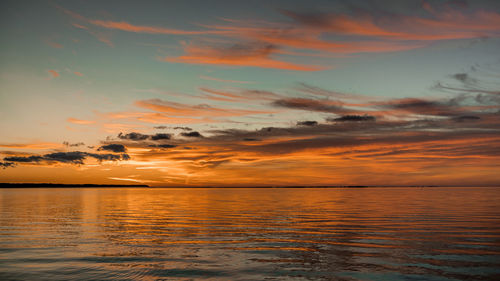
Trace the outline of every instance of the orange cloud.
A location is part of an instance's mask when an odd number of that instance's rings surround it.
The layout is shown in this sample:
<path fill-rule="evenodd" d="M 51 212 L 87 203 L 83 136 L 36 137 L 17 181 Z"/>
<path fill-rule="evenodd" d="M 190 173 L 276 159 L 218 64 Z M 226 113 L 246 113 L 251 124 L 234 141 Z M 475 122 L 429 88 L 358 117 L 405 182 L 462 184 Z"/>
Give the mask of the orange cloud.
<path fill-rule="evenodd" d="M 59 49 L 64 47 L 63 45 L 58 43 L 51 40 L 46 40 L 45 43 L 50 46 L 54 48 L 55 48 Z"/>
<path fill-rule="evenodd" d="M 88 22 L 94 25 L 110 29 L 114 29 L 131 32 L 140 33 L 161 34 L 184 35 L 195 35 L 218 34 L 224 34 L 229 32 L 223 31 L 212 30 L 202 31 L 191 31 L 175 29 L 160 27 L 148 26 L 144 26 L 134 25 L 124 21 L 118 22 L 114 21 L 100 20 L 91 20 L 87 19 Z"/>
<path fill-rule="evenodd" d="M 73 118 L 68 118 L 67 121 L 74 124 L 83 125 L 88 125 L 96 123 L 94 122 L 96 121 L 84 120 Z"/>
<path fill-rule="evenodd" d="M 60 75 L 57 71 L 53 70 L 49 70 L 47 71 L 51 74 L 52 78 L 56 78 L 60 76 Z"/>
<path fill-rule="evenodd" d="M 165 114 L 157 113 L 147 113 L 142 116 L 137 118 L 137 120 L 150 123 L 163 124 L 201 124 L 222 122 L 211 118 L 193 118 L 185 117 L 183 118 L 167 116 Z"/>
<path fill-rule="evenodd" d="M 377 37 L 386 40 L 440 40 L 474 38 L 481 37 L 486 35 L 493 36 L 499 36 L 500 28 L 500 14 L 493 12 L 480 10 L 468 14 L 459 10 L 446 7 L 441 11 L 437 12 L 428 3 L 424 3 L 424 9 L 432 15 L 432 17 L 426 17 L 388 14 L 384 15 L 379 15 L 370 11 L 358 9 L 356 13 L 352 15 L 331 13 L 307 14 L 296 13 L 288 11 L 282 12 L 287 16 L 293 19 L 299 24 L 300 28 L 310 29 L 318 33 L 339 33 L 347 35 L 356 35 L 370 37 Z"/>
<path fill-rule="evenodd" d="M 82 75 L 83 77 L 83 74 L 79 72 L 76 71 L 72 73 L 74 73 L 74 74 L 81 77 Z"/>
<path fill-rule="evenodd" d="M 274 113 L 271 111 L 250 110 L 236 109 L 228 109 L 212 107 L 206 104 L 202 105 L 189 105 L 172 102 L 165 101 L 158 99 L 153 99 L 149 100 L 136 101 L 135 105 L 140 107 L 149 109 L 172 116 L 204 117 L 224 117 L 239 116 L 259 114 L 265 114 Z"/>
<path fill-rule="evenodd" d="M 257 100 L 264 101 L 274 100 L 282 97 L 282 96 L 272 92 L 267 91 L 249 90 L 241 90 L 237 93 L 232 93 L 225 91 L 217 90 L 201 87 L 200 90 L 211 95 L 215 95 L 215 97 L 206 95 L 203 97 L 211 99 L 217 99 L 229 101 Z"/>
<path fill-rule="evenodd" d="M 291 63 L 274 59 L 270 57 L 272 54 L 277 52 L 277 47 L 269 44 L 237 44 L 227 48 L 216 48 L 208 46 L 195 46 L 191 44 L 185 46 L 185 55 L 173 58 L 163 58 L 164 61 L 177 63 L 200 64 L 211 64 L 229 66 L 258 67 L 301 71 L 315 71 L 327 69 L 325 67 L 310 65 L 304 65 Z"/>
<path fill-rule="evenodd" d="M 89 29 L 85 26 L 80 24 L 74 23 L 72 23 L 73 26 L 77 28 L 82 29 L 88 30 Z"/>
<path fill-rule="evenodd" d="M 400 14 L 382 14 L 358 8 L 351 13 L 315 13 L 307 14 L 288 11 L 281 12 L 293 21 L 281 22 L 248 21 L 229 19 L 223 19 L 223 24 L 211 25 L 199 24 L 206 30 L 188 30 L 146 25 L 137 25 L 124 21 L 116 21 L 88 18 L 60 7 L 62 11 L 76 20 L 86 24 L 72 23 L 75 27 L 85 29 L 99 40 L 113 47 L 109 34 L 90 29 L 89 26 L 136 33 L 182 35 L 189 35 L 210 43 L 202 45 L 193 44 L 184 44 L 184 55 L 162 58 L 166 62 L 193 64 L 202 64 L 241 67 L 254 67 L 300 71 L 317 71 L 327 69 L 323 66 L 294 63 L 285 61 L 277 56 L 320 56 L 343 55 L 359 53 L 389 52 L 402 51 L 428 46 L 431 42 L 441 40 L 475 38 L 487 36 L 500 37 L 500 13 L 481 10 L 471 12 L 455 9 L 451 6 L 435 7 L 426 2 L 422 2 L 422 11 L 428 13 L 424 16 L 412 16 Z M 215 81 L 237 83 L 241 81 L 215 79 L 206 76 L 200 78 Z M 298 50 L 321 51 L 314 54 L 296 51 Z M 217 44 L 221 42 L 230 42 L 231 46 Z M 336 35 L 341 35 L 343 39 L 338 39 Z M 212 99 L 224 99 L 212 97 Z"/>

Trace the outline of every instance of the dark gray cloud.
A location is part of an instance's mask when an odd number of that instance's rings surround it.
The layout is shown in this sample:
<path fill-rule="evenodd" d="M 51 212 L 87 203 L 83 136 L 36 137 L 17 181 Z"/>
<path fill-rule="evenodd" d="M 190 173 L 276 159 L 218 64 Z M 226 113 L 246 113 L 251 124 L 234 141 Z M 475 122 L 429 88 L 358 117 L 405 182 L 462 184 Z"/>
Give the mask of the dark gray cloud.
<path fill-rule="evenodd" d="M 70 143 L 66 141 L 62 143 L 64 144 L 63 145 L 67 146 L 68 147 L 74 147 L 83 146 L 86 144 L 82 142 L 74 143 Z"/>
<path fill-rule="evenodd" d="M 0 162 L 0 168 L 4 169 L 10 167 L 14 167 L 16 164 L 12 162 Z"/>
<path fill-rule="evenodd" d="M 161 133 L 157 133 L 159 134 L 151 135 L 151 140 L 165 140 L 165 139 L 167 140 L 171 138 L 171 135 L 169 134 Z"/>
<path fill-rule="evenodd" d="M 6 157 L 5 156 L 4 161 L 17 162 L 25 163 L 32 162 L 39 162 L 43 160 L 43 157 L 39 156 L 31 155 L 33 156 L 16 156 Z"/>
<path fill-rule="evenodd" d="M 453 120 L 457 122 L 461 122 L 476 121 L 482 119 L 478 116 L 469 115 L 466 115 L 462 116 L 458 116 L 453 118 Z"/>
<path fill-rule="evenodd" d="M 147 135 L 135 132 L 130 132 L 132 133 L 122 134 L 124 133 L 119 133 L 118 138 L 126 140 L 139 141 L 144 140 L 150 137 Z"/>
<path fill-rule="evenodd" d="M 244 141 L 260 141 L 260 139 L 254 138 L 243 138 Z"/>
<path fill-rule="evenodd" d="M 161 125 L 163 126 L 156 126 L 153 128 L 158 129 L 168 129 L 181 130 L 190 131 L 193 129 L 189 127 L 181 126 L 172 127 Z"/>
<path fill-rule="evenodd" d="M 120 133 L 118 136 L 119 139 L 125 140 L 138 141 L 136 142 L 143 141 L 149 139 L 154 141 L 161 140 L 167 140 L 171 139 L 171 134 L 163 133 L 159 133 L 152 135 L 144 134 L 136 132 L 132 132 L 127 134 Z"/>
<path fill-rule="evenodd" d="M 465 84 L 474 84 L 478 83 L 478 80 L 474 78 L 472 78 L 469 74 L 465 73 L 457 73 L 451 76 L 453 77 L 453 78 Z"/>
<path fill-rule="evenodd" d="M 74 151 L 72 152 L 59 152 L 47 154 L 46 153 L 43 157 L 44 160 L 55 161 L 65 163 L 79 164 L 83 164 L 83 160 L 86 158 L 87 154 L 86 152 Z"/>
<path fill-rule="evenodd" d="M 184 132 L 179 135 L 186 137 L 198 138 L 203 137 L 199 132 L 195 131 L 191 132 Z"/>
<path fill-rule="evenodd" d="M 339 101 L 323 100 L 319 100 L 303 98 L 289 98 L 283 99 L 276 100 L 271 103 L 272 106 L 292 109 L 312 111 L 332 113 L 344 113 L 347 111 L 342 105 L 343 103 Z"/>
<path fill-rule="evenodd" d="M 299 121 L 298 123 L 297 121 L 297 126 L 314 126 L 318 125 L 318 122 L 316 121 Z"/>
<path fill-rule="evenodd" d="M 107 144 L 109 145 L 104 145 L 98 148 L 97 150 L 100 151 L 111 151 L 117 153 L 126 152 L 126 148 L 124 145 L 120 144 Z"/>
<path fill-rule="evenodd" d="M 130 156 L 129 155 L 124 153 L 122 154 L 100 154 L 90 153 L 86 153 L 87 155 L 96 159 L 99 161 L 115 161 L 126 160 L 130 160 Z"/>
<path fill-rule="evenodd" d="M 396 109 L 394 110 L 404 111 L 409 113 L 422 115 L 443 116 L 454 116 L 462 114 L 464 111 L 462 107 L 457 104 L 463 101 L 463 96 L 458 99 L 452 99 L 440 101 L 433 101 L 424 99 L 416 98 L 412 98 L 396 99 L 379 105 L 383 108 Z"/>
<path fill-rule="evenodd" d="M 345 115 L 340 117 L 334 118 L 327 118 L 327 121 L 330 122 L 348 122 L 353 121 L 357 122 L 362 121 L 374 121 L 377 119 L 373 116 L 367 115 Z"/>
<path fill-rule="evenodd" d="M 433 88 L 435 89 L 449 91 L 449 92 L 472 93 L 479 93 L 496 95 L 500 95 L 500 91 L 499 90 L 495 90 L 485 89 L 477 87 L 473 87 L 467 86 L 469 87 L 463 87 L 449 86 L 438 82 Z"/>
<path fill-rule="evenodd" d="M 51 153 L 40 156 L 41 155 L 21 156 L 5 157 L 4 161 L 23 163 L 38 163 L 42 161 L 51 162 L 58 162 L 63 163 L 83 165 L 84 161 L 87 157 L 91 157 L 96 159 L 99 161 L 103 161 L 105 160 L 110 161 L 129 160 L 130 156 L 127 154 L 100 154 L 76 151 L 71 152 L 59 152 Z"/>
<path fill-rule="evenodd" d="M 193 129 L 189 127 L 182 127 L 178 126 L 173 128 L 175 130 L 179 130 L 192 131 Z"/>
<path fill-rule="evenodd" d="M 153 145 L 149 145 L 149 147 L 164 148 L 172 148 L 177 147 L 177 145 L 169 144 L 157 144 Z"/>

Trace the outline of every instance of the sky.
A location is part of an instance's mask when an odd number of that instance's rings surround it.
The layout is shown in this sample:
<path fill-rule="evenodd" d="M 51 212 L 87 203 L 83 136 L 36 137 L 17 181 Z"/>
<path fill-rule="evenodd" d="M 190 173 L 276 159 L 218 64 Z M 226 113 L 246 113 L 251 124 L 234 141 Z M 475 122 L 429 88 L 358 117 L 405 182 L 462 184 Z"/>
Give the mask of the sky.
<path fill-rule="evenodd" d="M 114 184 L 147 184 L 153 186 L 288 186 L 347 185 L 500 185 L 500 1 L 319 1 L 44 1 L 7 1 L 0 2 L 0 182 L 36 182 Z"/>

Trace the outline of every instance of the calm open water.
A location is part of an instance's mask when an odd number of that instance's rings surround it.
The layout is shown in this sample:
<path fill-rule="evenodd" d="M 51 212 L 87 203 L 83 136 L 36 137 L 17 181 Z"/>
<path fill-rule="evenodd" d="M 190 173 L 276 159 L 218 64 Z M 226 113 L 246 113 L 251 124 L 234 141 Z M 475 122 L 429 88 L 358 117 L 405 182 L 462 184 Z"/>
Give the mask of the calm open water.
<path fill-rule="evenodd" d="M 0 280 L 193 280 L 200 279 L 223 280 L 500 280 L 500 188 L 417 188 L 309 189 L 181 189 L 113 188 L 107 189 L 0 189 Z"/>

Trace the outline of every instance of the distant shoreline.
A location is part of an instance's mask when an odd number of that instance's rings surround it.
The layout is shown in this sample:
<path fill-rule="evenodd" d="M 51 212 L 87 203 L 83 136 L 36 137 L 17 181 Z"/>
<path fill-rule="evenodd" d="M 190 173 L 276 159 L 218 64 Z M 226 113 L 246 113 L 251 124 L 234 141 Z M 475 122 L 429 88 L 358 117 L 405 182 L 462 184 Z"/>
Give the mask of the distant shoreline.
<path fill-rule="evenodd" d="M 43 188 L 41 187 L 56 188 L 89 188 L 110 187 L 149 187 L 149 185 L 140 184 L 136 185 L 125 185 L 103 184 L 64 184 L 44 183 L 0 183 L 0 188 L 27 188 L 38 187 Z"/>
<path fill-rule="evenodd" d="M 332 188 L 382 188 L 400 187 L 415 188 L 427 188 L 450 187 L 472 187 L 470 186 L 447 186 L 425 185 L 398 186 L 364 185 L 349 185 L 327 186 L 151 186 L 143 184 L 130 185 L 102 184 L 67 184 L 45 183 L 0 183 L 0 189 L 3 188 L 135 188 L 139 187 L 146 188 L 167 188 L 171 189 L 182 188 L 207 188 L 211 189 L 220 188 L 232 189 L 239 188 L 261 188 L 265 189 L 278 188 L 300 189 L 325 188 L 323 189 Z M 473 186 L 476 187 L 500 187 L 498 186 Z"/>

